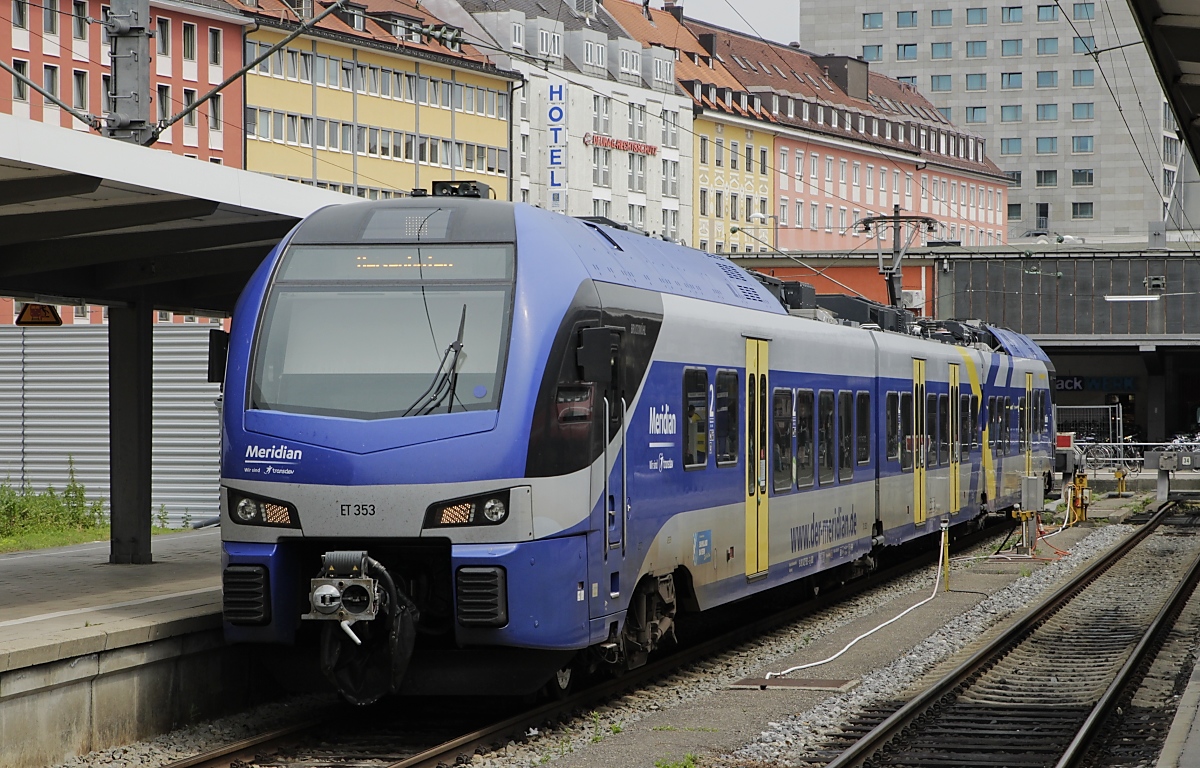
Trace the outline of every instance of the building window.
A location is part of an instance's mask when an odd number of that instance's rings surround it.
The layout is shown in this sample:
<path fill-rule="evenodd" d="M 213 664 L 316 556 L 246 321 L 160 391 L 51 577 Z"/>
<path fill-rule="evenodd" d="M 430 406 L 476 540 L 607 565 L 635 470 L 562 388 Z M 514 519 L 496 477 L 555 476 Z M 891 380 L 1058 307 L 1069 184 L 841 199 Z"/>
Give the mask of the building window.
<path fill-rule="evenodd" d="M 210 28 L 208 38 L 208 59 L 210 65 L 217 66 L 222 63 L 222 31 L 217 28 Z M 322 65 L 322 75 L 324 72 L 324 65 Z"/>
<path fill-rule="evenodd" d="M 897 13 L 897 28 L 909 28 L 917 26 L 917 11 L 901 11 Z"/>
<path fill-rule="evenodd" d="M 1093 219 L 1093 214 L 1094 206 L 1092 202 L 1072 202 L 1072 219 Z"/>
<path fill-rule="evenodd" d="M 1001 55 L 1007 57 L 1021 56 L 1023 53 L 1023 39 L 1009 39 L 1002 40 Z"/>
<path fill-rule="evenodd" d="M 222 115 L 223 113 L 222 98 L 222 94 L 215 94 L 208 100 L 209 122 L 209 130 L 213 132 L 221 131 L 223 123 Z M 324 125 L 324 121 L 317 121 L 321 124 L 322 130 L 322 136 L 320 146 L 324 145 L 323 131 Z"/>
<path fill-rule="evenodd" d="M 945 118 L 947 122 L 953 122 L 952 117 L 952 108 L 948 107 L 941 107 L 936 110 Z"/>
<path fill-rule="evenodd" d="M 20 29 L 28 29 L 29 22 L 28 19 L 28 9 L 29 7 L 28 0 L 13 0 L 12 7 L 12 27 Z"/>
<path fill-rule="evenodd" d="M 1055 88 L 1058 84 L 1058 71 L 1037 71 L 1037 88 Z"/>
<path fill-rule="evenodd" d="M 518 22 L 514 22 L 512 25 L 512 45 L 513 49 L 524 50 L 524 25 Z"/>
<path fill-rule="evenodd" d="M 43 20 L 43 32 L 47 35 L 58 35 L 58 0 L 42 0 Z"/>
<path fill-rule="evenodd" d="M 1083 3 L 1073 3 L 1073 19 L 1076 20 L 1090 21 L 1095 19 L 1094 3 L 1089 2 Z"/>
<path fill-rule="evenodd" d="M 1073 70 L 1072 83 L 1073 87 L 1094 87 L 1094 70 L 1091 69 Z"/>
<path fill-rule="evenodd" d="M 1085 54 L 1092 53 L 1095 49 L 1095 44 L 1094 37 L 1090 36 L 1084 36 L 1082 37 L 1075 37 L 1073 41 L 1073 51 L 1077 54 Z"/>
<path fill-rule="evenodd" d="M 917 48 L 916 44 L 897 44 L 897 60 L 917 60 Z"/>
<path fill-rule="evenodd" d="M 986 112 L 987 108 L 983 106 L 966 107 L 966 123 L 982 123 L 986 122 Z"/>
<path fill-rule="evenodd" d="M 967 25 L 983 25 L 987 23 L 987 8 L 968 8 L 966 12 L 967 16 Z"/>
<path fill-rule="evenodd" d="M 1090 135 L 1076 136 L 1072 137 L 1072 152 L 1076 154 L 1085 154 L 1094 152 L 1094 137 Z"/>
<path fill-rule="evenodd" d="M 717 168 L 724 167 L 724 140 L 719 138 L 715 140 L 714 163 Z"/>
<path fill-rule="evenodd" d="M 1038 137 L 1036 140 L 1036 146 L 1037 154 L 1057 154 L 1057 137 Z"/>
<path fill-rule="evenodd" d="M 1001 78 L 1001 89 L 1021 89 L 1023 85 L 1023 80 L 1022 73 L 1017 72 L 1015 73 L 1002 73 Z"/>
<path fill-rule="evenodd" d="M 1022 185 L 1022 171 L 1006 171 L 1005 175 L 1014 187 L 1020 188 Z"/>
<path fill-rule="evenodd" d="M 1058 38 L 1050 37 L 1048 38 L 1038 38 L 1036 43 L 1037 49 L 1037 55 L 1041 56 L 1052 55 L 1057 55 L 1059 49 L 1058 42 Z"/>
<path fill-rule="evenodd" d="M 1054 22 L 1058 20 L 1058 5 L 1039 5 L 1037 8 L 1037 18 L 1038 22 Z"/>
<path fill-rule="evenodd" d="M 1038 187 L 1056 187 L 1058 182 L 1057 175 L 1057 170 L 1038 170 L 1036 173 L 1036 183 Z"/>
<path fill-rule="evenodd" d="M 966 74 L 966 91 L 981 91 L 986 90 L 986 74 L 979 73 L 977 74 Z"/>
<path fill-rule="evenodd" d="M 185 61 L 189 61 L 193 62 L 197 60 L 196 43 L 196 25 L 184 22 L 182 32 L 182 57 Z"/>
<path fill-rule="evenodd" d="M 882 61 L 882 45 L 864 45 L 862 48 L 862 55 L 864 60 L 870 62 L 877 62 Z"/>
<path fill-rule="evenodd" d="M 597 147 L 593 147 L 593 185 L 600 187 L 607 187 L 611 186 L 611 149 Z"/>
<path fill-rule="evenodd" d="M 73 5 L 72 24 L 73 38 L 77 40 L 87 40 L 88 24 L 88 8 L 86 0 L 74 0 Z"/>
<path fill-rule="evenodd" d="M 160 16 L 156 17 L 156 36 L 155 34 L 157 53 L 161 56 L 169 56 L 171 51 L 170 24 L 170 19 Z"/>
<path fill-rule="evenodd" d="M 931 12 L 931 26 L 936 27 L 947 27 L 952 25 L 952 9 L 938 9 Z"/>
<path fill-rule="evenodd" d="M 1094 169 L 1072 169 L 1072 186 L 1078 187 L 1085 186 L 1093 186 L 1094 182 Z"/>
<path fill-rule="evenodd" d="M 1001 122 L 1020 122 L 1022 119 L 1022 114 L 1023 110 L 1021 105 L 1005 105 L 1001 107 Z"/>
<path fill-rule="evenodd" d="M 43 66 L 43 87 L 47 92 L 56 97 L 59 95 L 59 70 L 57 66 L 49 65 Z"/>
<path fill-rule="evenodd" d="M 183 105 L 186 109 L 195 103 L 197 96 L 196 89 L 183 89 Z M 195 109 L 183 117 L 183 124 L 188 127 L 195 127 L 197 124 Z"/>
<path fill-rule="evenodd" d="M 931 43 L 931 59 L 950 59 L 952 56 L 952 43 L 947 42 Z"/>
<path fill-rule="evenodd" d="M 700 158 L 699 162 L 702 164 L 708 164 L 708 157 L 709 139 L 705 136 L 701 136 L 699 140 L 699 148 Z"/>
<path fill-rule="evenodd" d="M 1001 24 L 1008 24 L 1021 23 L 1023 20 L 1023 6 L 1006 6 L 1001 8 L 1002 12 Z"/>
<path fill-rule="evenodd" d="M 966 44 L 966 58 L 977 58 L 986 57 L 987 53 L 987 41 L 968 41 Z"/>
<path fill-rule="evenodd" d="M 882 12 L 877 12 L 873 13 L 864 13 L 862 16 L 863 29 L 882 29 L 882 24 L 883 16 Z"/>
<path fill-rule="evenodd" d="M 1020 221 L 1022 217 L 1022 205 L 1019 203 L 1009 203 L 1007 206 L 1007 219 L 1010 221 Z"/>
<path fill-rule="evenodd" d="M 1058 109 L 1057 104 L 1038 104 L 1036 108 L 1037 121 L 1056 121 L 1058 118 Z"/>
<path fill-rule="evenodd" d="M 1001 155 L 1020 155 L 1022 152 L 1022 138 L 1001 138 Z"/>
<path fill-rule="evenodd" d="M 1072 119 L 1077 121 L 1090 120 L 1094 119 L 1094 102 L 1086 102 L 1084 103 L 1074 103 L 1072 106 Z"/>
<path fill-rule="evenodd" d="M 88 108 L 88 73 L 85 71 L 75 70 L 73 73 L 73 84 L 72 105 L 76 110 L 86 111 Z"/>
<path fill-rule="evenodd" d="M 13 77 L 13 97 L 14 101 L 28 102 L 29 97 L 29 91 L 28 84 L 24 81 Z M 27 78 L 29 75 L 29 62 L 22 60 L 13 60 L 12 66 L 17 73 Z"/>
<path fill-rule="evenodd" d="M 714 205 L 713 214 L 718 218 L 725 218 L 724 201 L 724 196 L 722 191 L 714 191 Z"/>
<path fill-rule="evenodd" d="M 930 89 L 934 92 L 947 92 L 951 90 L 952 86 L 950 75 L 932 75 Z"/>
<path fill-rule="evenodd" d="M 592 129 L 594 133 L 605 135 L 610 135 L 610 124 L 611 98 L 598 95 L 593 95 L 593 124 Z M 707 141 L 702 138 L 702 146 Z"/>
<path fill-rule="evenodd" d="M 916 76 L 899 76 L 895 79 L 899 82 L 915 86 L 916 84 Z"/>

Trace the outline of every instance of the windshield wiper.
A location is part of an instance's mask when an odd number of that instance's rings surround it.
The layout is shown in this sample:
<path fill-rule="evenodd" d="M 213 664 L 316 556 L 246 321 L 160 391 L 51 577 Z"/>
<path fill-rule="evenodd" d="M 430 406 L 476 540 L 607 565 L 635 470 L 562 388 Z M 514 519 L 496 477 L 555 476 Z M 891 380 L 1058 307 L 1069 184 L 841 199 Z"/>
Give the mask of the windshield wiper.
<path fill-rule="evenodd" d="M 453 397 L 458 378 L 457 363 L 463 347 L 463 339 L 467 306 L 464 304 L 456 340 L 449 345 L 440 362 L 432 383 L 401 415 L 402 417 L 410 415 L 415 411 L 417 415 L 425 415 L 432 412 L 448 396 L 452 397 L 447 413 L 453 408 Z"/>

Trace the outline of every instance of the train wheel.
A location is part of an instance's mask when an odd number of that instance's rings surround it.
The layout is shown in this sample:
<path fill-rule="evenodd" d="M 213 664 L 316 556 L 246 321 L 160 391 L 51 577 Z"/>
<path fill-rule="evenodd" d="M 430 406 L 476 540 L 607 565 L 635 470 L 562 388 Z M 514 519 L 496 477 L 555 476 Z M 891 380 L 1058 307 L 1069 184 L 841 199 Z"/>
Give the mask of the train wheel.
<path fill-rule="evenodd" d="M 566 698 L 573 692 L 580 675 L 574 660 L 554 673 L 546 684 L 544 689 L 548 697 L 553 700 L 561 700 Z"/>

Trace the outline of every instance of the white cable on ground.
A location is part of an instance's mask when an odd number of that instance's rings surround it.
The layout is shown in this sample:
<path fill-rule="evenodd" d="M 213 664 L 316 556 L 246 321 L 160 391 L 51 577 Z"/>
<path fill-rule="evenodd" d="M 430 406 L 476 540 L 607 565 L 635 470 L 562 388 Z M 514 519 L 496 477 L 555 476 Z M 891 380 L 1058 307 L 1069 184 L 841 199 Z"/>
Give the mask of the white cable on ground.
<path fill-rule="evenodd" d="M 936 568 L 937 574 L 932 594 L 927 598 L 910 607 L 891 619 L 860 635 L 831 657 L 820 661 L 794 666 L 781 672 L 769 672 L 765 675 L 766 679 L 784 676 L 796 671 L 823 665 L 835 660 L 864 638 L 868 637 L 883 628 L 897 621 L 912 611 L 932 601 L 937 594 L 942 572 L 942 564 L 940 559 Z"/>

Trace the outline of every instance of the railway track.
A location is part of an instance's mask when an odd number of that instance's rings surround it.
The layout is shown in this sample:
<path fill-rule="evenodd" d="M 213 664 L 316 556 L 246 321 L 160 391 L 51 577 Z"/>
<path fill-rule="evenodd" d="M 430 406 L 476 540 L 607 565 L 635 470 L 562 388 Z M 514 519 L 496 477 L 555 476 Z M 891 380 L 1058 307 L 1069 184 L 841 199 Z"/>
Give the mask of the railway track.
<path fill-rule="evenodd" d="M 477 751 L 489 752 L 535 728 L 587 710 L 649 682 L 821 610 L 934 562 L 938 553 L 931 550 L 831 591 L 824 591 L 798 605 L 783 599 L 790 607 L 764 609 L 770 599 L 751 600 L 722 621 L 730 628 L 697 642 L 683 643 L 676 651 L 623 676 L 598 682 L 567 698 L 486 721 L 479 715 L 472 724 L 465 716 L 426 711 L 414 713 L 387 709 L 363 723 L 362 711 L 335 707 L 326 713 L 286 727 L 169 764 L 166 768 L 315 768 L 326 765 L 353 766 L 357 768 L 434 768 L 454 765 Z M 957 537 L 951 547 L 957 551 L 975 545 L 996 533 L 994 527 Z M 458 725 L 457 733 L 442 735 Z"/>
<path fill-rule="evenodd" d="M 1194 527 L 1165 526 L 1166 519 L 1179 516 L 1178 504 L 1163 505 L 1144 526 L 994 638 L 949 673 L 906 702 L 884 702 L 848 723 L 841 734 L 805 760 L 832 768 L 887 766 L 899 768 L 990 766 L 1016 768 L 1081 766 L 1113 712 L 1130 698 L 1200 579 L 1200 537 Z"/>

